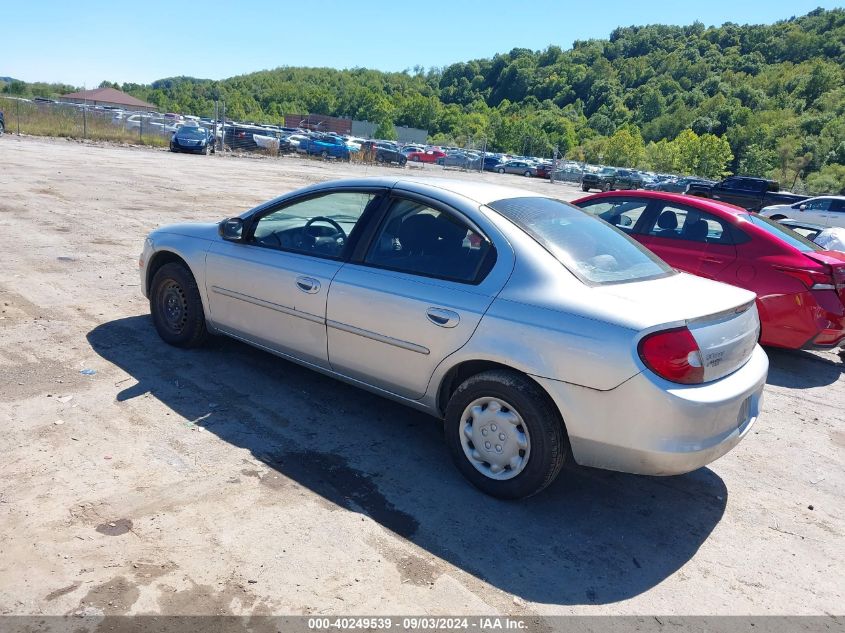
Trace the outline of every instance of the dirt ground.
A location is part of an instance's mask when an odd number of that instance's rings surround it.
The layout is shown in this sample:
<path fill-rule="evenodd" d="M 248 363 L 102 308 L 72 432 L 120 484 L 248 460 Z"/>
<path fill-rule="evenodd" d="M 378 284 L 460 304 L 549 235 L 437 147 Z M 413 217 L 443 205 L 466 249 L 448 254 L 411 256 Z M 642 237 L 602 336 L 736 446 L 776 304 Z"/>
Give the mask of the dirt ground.
<path fill-rule="evenodd" d="M 185 352 L 164 345 L 154 332 L 139 286 L 137 260 L 146 232 L 166 223 L 222 219 L 304 184 L 352 174 L 401 173 L 396 170 L 283 158 L 172 155 L 165 151 L 8 136 L 0 137 L 0 311 L 0 614 L 577 614 L 842 614 L 845 567 L 845 365 L 836 353 L 773 352 L 763 414 L 754 432 L 733 451 L 705 469 L 680 477 L 650 479 L 569 466 L 552 488 L 525 502 L 507 503 L 487 498 L 467 485 L 449 461 L 436 420 L 233 341 L 219 339 L 206 349 Z M 574 187 L 508 176 L 453 173 L 457 176 L 513 183 L 571 200 L 580 194 Z"/>

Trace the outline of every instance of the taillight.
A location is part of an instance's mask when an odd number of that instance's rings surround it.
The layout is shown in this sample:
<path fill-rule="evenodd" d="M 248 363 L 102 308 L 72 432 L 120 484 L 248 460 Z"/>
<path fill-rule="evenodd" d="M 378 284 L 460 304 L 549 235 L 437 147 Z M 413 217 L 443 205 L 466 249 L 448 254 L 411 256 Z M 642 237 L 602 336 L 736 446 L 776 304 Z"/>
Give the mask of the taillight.
<path fill-rule="evenodd" d="M 659 376 L 670 381 L 683 384 L 698 384 L 703 382 L 704 370 L 700 349 L 694 337 L 686 327 L 682 327 L 657 332 L 647 335 L 639 342 L 638 349 L 639 356 L 647 367 Z"/>
<path fill-rule="evenodd" d="M 815 290 L 835 290 L 835 286 L 833 278 L 830 274 L 825 272 L 784 266 L 775 266 L 774 268 L 801 281 L 808 289 Z"/>

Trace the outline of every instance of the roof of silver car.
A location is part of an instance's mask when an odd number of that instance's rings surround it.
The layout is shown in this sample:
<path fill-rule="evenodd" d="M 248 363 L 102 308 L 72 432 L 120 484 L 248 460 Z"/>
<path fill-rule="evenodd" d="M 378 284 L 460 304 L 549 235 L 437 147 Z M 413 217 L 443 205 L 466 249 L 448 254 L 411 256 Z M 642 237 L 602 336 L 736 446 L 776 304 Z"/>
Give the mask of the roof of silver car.
<path fill-rule="evenodd" d="M 309 187 L 317 189 L 325 187 L 362 187 L 366 186 L 395 187 L 403 188 L 403 185 L 409 185 L 407 188 L 421 193 L 426 190 L 433 194 L 438 189 L 459 195 L 484 205 L 497 200 L 518 197 L 543 197 L 541 194 L 517 188 L 474 181 L 421 176 L 396 178 L 382 177 L 371 177 L 337 180 L 320 183 Z"/>

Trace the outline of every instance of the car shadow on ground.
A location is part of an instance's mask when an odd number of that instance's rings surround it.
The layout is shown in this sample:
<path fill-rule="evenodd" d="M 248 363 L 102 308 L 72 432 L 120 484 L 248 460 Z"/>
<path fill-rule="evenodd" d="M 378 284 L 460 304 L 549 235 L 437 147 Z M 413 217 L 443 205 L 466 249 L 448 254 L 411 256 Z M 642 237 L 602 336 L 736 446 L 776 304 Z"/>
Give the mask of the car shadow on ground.
<path fill-rule="evenodd" d="M 366 515 L 440 559 L 508 593 L 531 601 L 559 604 L 604 604 L 631 598 L 657 585 L 689 561 L 723 516 L 728 493 L 722 480 L 709 468 L 672 478 L 649 478 L 567 466 L 553 485 L 537 496 L 520 502 L 505 502 L 486 497 L 467 484 L 452 465 L 443 444 L 442 427 L 434 418 L 339 382 L 233 340 L 218 338 L 205 349 L 186 351 L 170 347 L 159 340 L 148 317 L 137 316 L 105 323 L 88 332 L 88 342 L 101 357 L 128 372 L 138 383 L 114 394 L 122 402 L 149 392 L 182 417 L 201 425 L 234 446 L 246 448 L 260 461 L 336 505 Z"/>
<path fill-rule="evenodd" d="M 767 383 L 773 385 L 784 387 L 801 389 L 828 385 L 837 382 L 845 373 L 845 358 L 833 353 L 822 356 L 807 351 L 772 348 L 765 348 L 770 362 L 769 372 Z"/>

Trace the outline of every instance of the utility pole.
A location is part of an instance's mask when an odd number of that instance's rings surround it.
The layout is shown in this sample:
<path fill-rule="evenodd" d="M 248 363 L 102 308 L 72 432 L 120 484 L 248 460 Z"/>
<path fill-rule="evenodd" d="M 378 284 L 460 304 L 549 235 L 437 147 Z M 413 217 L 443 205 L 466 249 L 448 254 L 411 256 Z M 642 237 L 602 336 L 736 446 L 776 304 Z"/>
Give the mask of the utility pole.
<path fill-rule="evenodd" d="M 226 133 L 225 128 L 226 114 L 225 99 L 222 102 L 222 118 L 221 116 L 222 121 L 221 126 L 222 124 L 221 147 L 220 145 L 221 152 L 224 150 L 225 134 Z"/>

